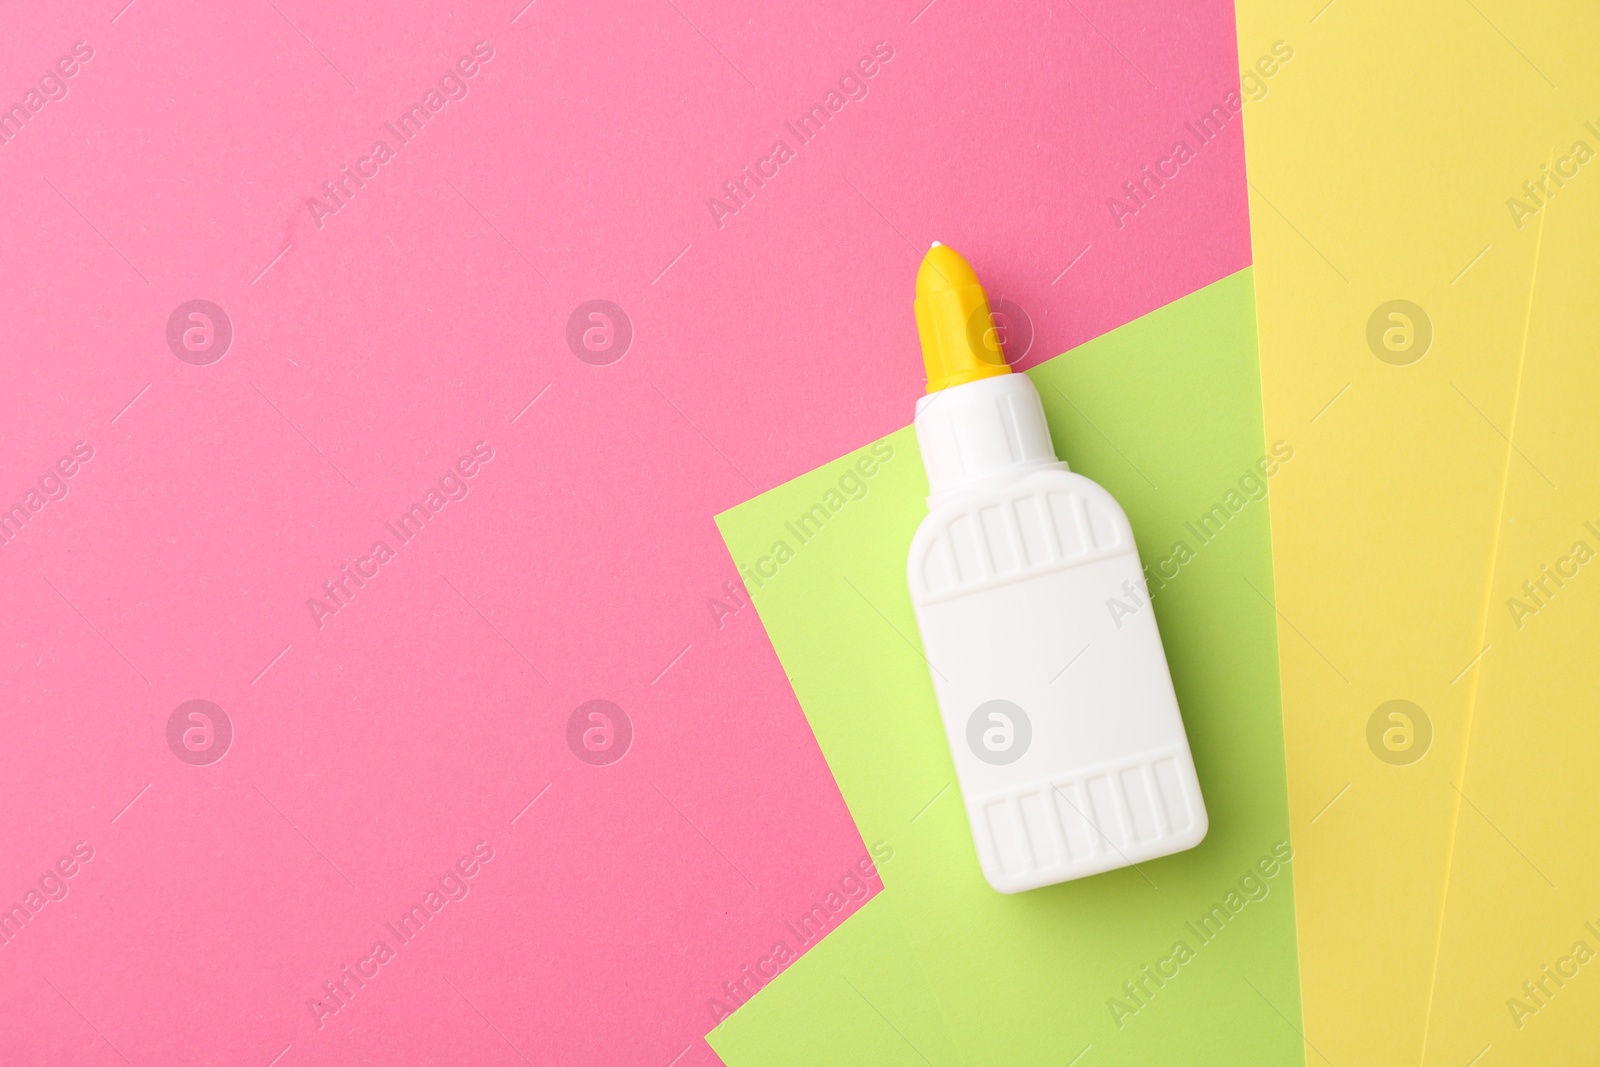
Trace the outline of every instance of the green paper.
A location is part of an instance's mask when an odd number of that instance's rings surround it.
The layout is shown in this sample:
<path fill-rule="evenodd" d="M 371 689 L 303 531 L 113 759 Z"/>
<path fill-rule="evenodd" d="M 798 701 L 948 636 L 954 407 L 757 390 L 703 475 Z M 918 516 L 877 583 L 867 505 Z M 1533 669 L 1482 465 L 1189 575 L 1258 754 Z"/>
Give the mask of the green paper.
<path fill-rule="evenodd" d="M 883 892 L 849 918 L 844 927 L 824 938 L 711 1034 L 713 1047 L 727 1064 L 759 1064 L 763 1067 L 816 1067 L 823 1064 L 871 1064 L 875 1067 L 955 1067 L 962 1065 L 951 1035 Z"/>
<path fill-rule="evenodd" d="M 1259 464 L 1274 453 L 1263 439 L 1252 277 L 1247 269 L 1032 369 L 1062 459 L 1115 494 L 1133 524 L 1153 596 L 1149 604 L 1123 606 L 1156 612 L 1210 817 L 1209 837 L 1188 853 L 1010 897 L 991 890 L 980 873 L 912 614 L 905 575 L 910 539 L 925 513 L 926 480 L 909 428 L 734 508 L 716 520 L 864 839 L 888 841 L 895 857 L 880 866 L 886 889 L 872 905 L 895 922 L 849 920 L 707 1037 L 729 1065 L 779 1063 L 826 1018 L 843 975 L 840 961 L 876 954 L 878 990 L 899 983 L 908 1043 L 936 1048 L 941 1017 L 963 1059 L 971 1064 L 1302 1064 L 1300 1007 L 1289 839 L 1268 512 Z M 877 1054 L 855 1049 L 818 1062 L 878 1062 Z M 819 503 L 829 517 L 820 527 L 797 523 Z M 918 996 L 932 996 L 920 1015 L 907 1005 Z M 1216 504 L 1227 517 L 1200 527 Z M 1278 444 L 1276 460 L 1292 463 L 1292 450 Z"/>

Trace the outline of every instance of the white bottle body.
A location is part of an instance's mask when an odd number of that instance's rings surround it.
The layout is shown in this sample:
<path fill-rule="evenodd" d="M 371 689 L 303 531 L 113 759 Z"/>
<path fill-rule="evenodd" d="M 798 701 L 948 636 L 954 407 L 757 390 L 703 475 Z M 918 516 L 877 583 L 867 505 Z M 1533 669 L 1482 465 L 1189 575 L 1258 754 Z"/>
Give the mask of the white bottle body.
<path fill-rule="evenodd" d="M 996 401 L 1002 410 L 993 447 L 1021 452 L 1005 471 L 969 464 L 963 477 L 930 463 L 931 509 L 913 539 L 908 568 L 911 597 L 982 871 L 995 890 L 1016 892 L 1086 876 L 1185 850 L 1204 839 L 1208 819 L 1130 526 L 1120 506 L 1103 488 L 1020 443 L 1046 429 L 1033 386 L 1020 373 L 954 387 L 946 392 L 974 390 L 984 417 Z M 928 455 L 954 420 L 959 446 L 945 451 L 975 455 L 985 434 L 956 403 L 926 426 L 919 406 L 918 431 Z"/>

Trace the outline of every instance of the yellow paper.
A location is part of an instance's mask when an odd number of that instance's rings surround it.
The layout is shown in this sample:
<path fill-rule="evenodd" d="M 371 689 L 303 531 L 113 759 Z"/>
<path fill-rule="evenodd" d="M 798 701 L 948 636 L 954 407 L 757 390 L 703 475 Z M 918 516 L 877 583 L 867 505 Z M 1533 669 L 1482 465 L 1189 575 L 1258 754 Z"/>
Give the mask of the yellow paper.
<path fill-rule="evenodd" d="M 1292 442 L 1296 457 L 1274 481 L 1272 523 L 1308 1063 L 1415 1066 L 1421 1061 L 1472 687 L 1484 637 L 1484 615 L 1536 250 L 1539 215 L 1508 206 L 1548 163 L 1588 131 L 1574 91 L 1594 60 L 1567 36 L 1594 16 L 1470 0 L 1397 4 L 1240 1 L 1238 14 L 1267 438 Z M 1578 178 L 1600 183 L 1600 160 Z"/>
<path fill-rule="evenodd" d="M 1478 1058 L 1483 1067 L 1576 1063 L 1600 1044 L 1600 740 L 1600 364 L 1600 307 L 1595 291 L 1600 275 L 1600 161 L 1593 175 L 1581 174 L 1546 210 L 1522 382 L 1519 392 L 1486 635 L 1489 648 L 1481 662 L 1440 945 L 1425 1064 L 1461 1065 Z"/>

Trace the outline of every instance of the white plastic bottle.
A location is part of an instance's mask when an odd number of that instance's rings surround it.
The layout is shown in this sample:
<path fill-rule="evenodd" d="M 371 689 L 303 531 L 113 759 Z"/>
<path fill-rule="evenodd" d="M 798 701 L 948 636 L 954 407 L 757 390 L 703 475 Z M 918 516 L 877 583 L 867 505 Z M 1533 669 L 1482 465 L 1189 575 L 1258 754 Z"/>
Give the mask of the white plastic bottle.
<path fill-rule="evenodd" d="M 1204 839 L 1208 820 L 1129 521 L 1111 494 L 1057 459 L 1038 394 L 1026 375 L 1010 373 L 992 331 L 986 297 L 969 265 L 950 248 L 936 244 L 925 259 L 917 281 L 917 316 L 929 373 L 929 393 L 916 405 L 915 428 L 930 486 L 929 511 L 913 538 L 908 567 L 911 597 L 982 871 L 995 890 L 1016 892 L 1079 878 L 1189 849 Z M 1133 615 L 1107 609 L 1111 599 L 1141 605 Z"/>

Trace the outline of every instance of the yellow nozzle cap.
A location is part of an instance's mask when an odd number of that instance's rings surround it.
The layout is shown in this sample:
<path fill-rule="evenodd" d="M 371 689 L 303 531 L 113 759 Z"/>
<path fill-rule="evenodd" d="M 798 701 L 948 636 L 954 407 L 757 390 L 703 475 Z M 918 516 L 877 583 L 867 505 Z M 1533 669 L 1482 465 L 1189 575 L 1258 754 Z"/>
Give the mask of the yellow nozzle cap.
<path fill-rule="evenodd" d="M 936 241 L 922 260 L 916 279 L 915 313 L 925 362 L 928 392 L 1010 372 L 991 315 L 985 292 L 971 266 L 957 251 Z"/>

